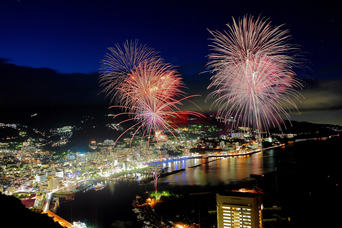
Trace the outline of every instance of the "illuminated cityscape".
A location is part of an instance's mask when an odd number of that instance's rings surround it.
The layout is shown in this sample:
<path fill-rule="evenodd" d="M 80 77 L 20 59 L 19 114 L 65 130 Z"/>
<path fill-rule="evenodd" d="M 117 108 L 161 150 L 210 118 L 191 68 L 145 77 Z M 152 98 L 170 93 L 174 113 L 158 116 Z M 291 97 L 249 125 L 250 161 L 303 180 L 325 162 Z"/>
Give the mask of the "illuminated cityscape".
<path fill-rule="evenodd" d="M 10 227 L 131 228 L 221 228 L 225 227 L 270 228 L 337 227 L 340 222 L 336 203 L 341 197 L 341 170 L 342 92 L 341 44 L 342 18 L 338 1 L 213 1 L 109 1 L 69 0 L 49 1 L 32 0 L 28 1 L 1 1 L 0 6 L 1 29 L 0 68 L 0 219 Z"/>
<path fill-rule="evenodd" d="M 300 142 L 307 139 L 307 133 L 274 133 L 272 137 L 264 138 L 263 147 L 257 143 L 258 132 L 253 132 L 247 128 L 242 128 L 223 134 L 220 122 L 215 124 L 201 123 L 195 118 L 191 118 L 187 125 L 176 130 L 183 137 L 179 140 L 174 139 L 171 133 L 166 131 L 157 135 L 164 134 L 166 139 L 162 141 L 152 140 L 148 147 L 148 141 L 134 140 L 133 146 L 130 146 L 131 134 L 127 133 L 128 138 L 123 137 L 116 145 L 112 139 L 105 139 L 101 141 L 92 140 L 88 142 L 88 151 L 74 151 L 68 150 L 62 153 L 52 152 L 57 148 L 64 148 L 73 140 L 73 135 L 82 130 L 81 126 L 64 126 L 56 128 L 49 128 L 47 132 L 24 125 L 1 123 L 2 132 L 7 132 L 8 136 L 1 138 L 1 193 L 18 197 L 27 208 L 36 211 L 45 212 L 52 216 L 54 211 L 58 213 L 59 198 L 63 197 L 70 200 L 74 200 L 75 195 L 85 190 L 94 189 L 103 189 L 106 185 L 100 184 L 104 181 L 136 181 L 142 183 L 147 183 L 152 180 L 155 169 L 149 164 L 156 163 L 165 164 L 179 160 L 206 159 L 201 162 L 191 166 L 195 167 L 225 157 L 248 156 L 273 148 L 283 148 L 285 141 Z M 158 167 L 159 178 L 165 177 L 165 165 Z M 218 205 L 229 204 L 223 196 L 222 201 L 217 195 Z M 221 206 L 218 210 L 218 225 L 224 227 L 221 223 Z M 57 214 L 54 218 L 62 224 L 67 222 Z M 114 131 L 125 131 L 120 127 L 116 127 Z M 177 168 L 170 168 L 171 173 L 176 173 Z M 108 128 L 109 124 L 104 124 L 102 128 Z M 332 132 L 336 132 L 335 138 L 339 132 L 329 129 Z M 50 152 L 43 148 L 52 148 Z M 320 136 L 321 139 L 327 138 Z"/>

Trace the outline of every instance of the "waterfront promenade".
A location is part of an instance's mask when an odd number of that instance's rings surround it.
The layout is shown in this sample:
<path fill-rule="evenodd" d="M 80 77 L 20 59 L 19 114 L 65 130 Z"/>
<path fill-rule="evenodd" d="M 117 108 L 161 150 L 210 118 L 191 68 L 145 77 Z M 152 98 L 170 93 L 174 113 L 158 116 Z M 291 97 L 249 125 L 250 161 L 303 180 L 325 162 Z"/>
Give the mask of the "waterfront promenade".
<path fill-rule="evenodd" d="M 271 149 L 279 147 L 285 146 L 285 144 L 280 144 L 278 145 L 272 146 L 270 147 L 260 148 L 253 150 L 250 149 L 246 150 L 242 150 L 236 151 L 238 150 L 232 151 L 225 151 L 218 153 L 207 154 L 198 156 L 199 157 L 224 157 L 241 156 L 248 155 L 260 152 L 262 151 Z"/>

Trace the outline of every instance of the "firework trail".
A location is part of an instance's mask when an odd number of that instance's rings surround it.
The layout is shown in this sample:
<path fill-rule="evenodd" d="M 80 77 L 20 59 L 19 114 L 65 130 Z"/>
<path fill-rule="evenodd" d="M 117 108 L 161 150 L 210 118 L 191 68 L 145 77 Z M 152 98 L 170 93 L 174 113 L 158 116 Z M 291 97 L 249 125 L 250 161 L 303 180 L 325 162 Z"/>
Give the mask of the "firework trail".
<path fill-rule="evenodd" d="M 158 170 L 157 169 L 153 172 L 153 176 L 154 182 L 155 190 L 157 193 L 157 189 L 158 177 Z"/>
<path fill-rule="evenodd" d="M 297 59 L 299 50 L 298 46 L 288 43 L 290 36 L 288 30 L 281 30 L 281 26 L 275 27 L 271 27 L 270 22 L 259 18 L 254 21 L 252 17 L 245 17 L 237 23 L 233 17 L 233 24 L 228 26 L 228 32 L 210 31 L 213 36 L 211 46 L 213 51 L 209 56 L 208 68 L 214 73 L 211 83 L 208 88 L 215 88 L 206 99 L 215 99 L 212 106 L 218 106 L 218 115 L 222 117 L 226 123 L 232 116 L 235 121 L 233 125 L 237 126 L 242 125 L 252 127 L 261 131 L 267 131 L 272 127 L 279 127 L 281 130 L 282 115 L 289 119 L 290 117 L 287 111 L 291 107 L 298 108 L 292 98 L 299 101 L 300 94 L 296 89 L 304 87 L 295 77 L 296 75 L 292 68 L 297 64 Z"/>
<path fill-rule="evenodd" d="M 182 101 L 200 95 L 194 95 L 183 97 L 182 99 L 165 102 L 157 99 L 150 99 L 150 97 L 146 97 L 146 99 L 139 99 L 134 106 L 128 108 L 124 107 L 126 109 L 130 110 L 129 112 L 125 112 L 117 114 L 114 118 L 115 118 L 121 115 L 129 115 L 131 118 L 121 121 L 119 124 L 132 120 L 136 122 L 136 123 L 121 134 L 117 139 L 115 143 L 127 132 L 137 126 L 137 128 L 133 134 L 131 140 L 131 144 L 134 137 L 139 131 L 143 131 L 142 139 L 147 138 L 149 145 L 151 136 L 158 131 L 166 130 L 171 133 L 173 137 L 177 139 L 177 135 L 173 131 L 179 127 L 171 121 L 174 118 L 180 118 L 184 114 L 191 115 L 199 117 L 204 117 L 204 115 L 200 113 L 191 111 L 181 111 L 178 106 L 182 106 Z M 120 106 L 112 106 L 109 108 L 123 108 Z"/>

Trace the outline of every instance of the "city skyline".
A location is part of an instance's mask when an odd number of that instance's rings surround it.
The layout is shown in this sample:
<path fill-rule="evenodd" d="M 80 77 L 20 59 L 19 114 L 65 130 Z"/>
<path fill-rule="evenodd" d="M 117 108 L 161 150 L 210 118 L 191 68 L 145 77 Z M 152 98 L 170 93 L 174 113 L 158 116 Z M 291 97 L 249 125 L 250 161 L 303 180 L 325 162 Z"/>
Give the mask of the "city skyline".
<path fill-rule="evenodd" d="M 296 69 L 299 78 L 305 81 L 307 87 L 301 92 L 305 98 L 298 107 L 301 114 L 290 113 L 292 120 L 342 125 L 341 87 L 342 83 L 340 57 L 342 47 L 338 39 L 342 23 L 335 1 L 325 3 L 304 1 L 300 3 L 270 3 L 245 1 L 241 3 L 226 3 L 222 1 L 213 1 L 209 3 L 194 1 L 180 2 L 176 1 L 139 3 L 138 1 L 97 3 L 90 1 L 53 1 L 49 2 L 33 1 L 27 2 L 20 1 L 1 3 L 1 29 L 5 32 L 1 38 L 3 46 L 0 51 L 0 58 L 4 59 L 0 67 L 2 75 L 1 79 L 2 97 L 7 97 L 0 102 L 2 108 L 7 106 L 62 105 L 109 104 L 109 99 L 105 99 L 103 94 L 99 94 L 98 73 L 100 62 L 109 47 L 136 39 L 160 52 L 161 56 L 176 67 L 184 79 L 188 95 L 199 94 L 203 96 L 192 100 L 205 111 L 209 110 L 210 103 L 203 102 L 209 91 L 205 89 L 209 85 L 211 75 L 206 72 L 207 58 L 211 36 L 207 29 L 220 31 L 227 30 L 226 24 L 232 22 L 232 17 L 241 18 L 245 15 L 251 15 L 269 18 L 273 27 L 283 24 L 284 29 L 289 29 L 295 43 L 301 45 L 310 69 Z M 32 74 L 36 69 L 36 75 Z M 11 64 L 11 69 L 7 68 Z"/>

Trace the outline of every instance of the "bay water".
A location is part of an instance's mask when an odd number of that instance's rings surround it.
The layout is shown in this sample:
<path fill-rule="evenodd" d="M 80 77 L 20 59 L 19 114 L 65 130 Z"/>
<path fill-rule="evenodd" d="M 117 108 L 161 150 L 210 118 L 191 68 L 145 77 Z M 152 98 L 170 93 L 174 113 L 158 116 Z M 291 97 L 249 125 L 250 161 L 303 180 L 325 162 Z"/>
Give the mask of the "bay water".
<path fill-rule="evenodd" d="M 339 171 L 342 161 L 341 137 L 311 140 L 296 142 L 290 141 L 283 147 L 274 148 L 250 155 L 220 158 L 212 158 L 208 160 L 197 158 L 155 164 L 161 167 L 168 167 L 169 171 L 181 169 L 186 170 L 158 179 L 157 191 L 167 191 L 177 194 L 184 194 L 204 192 L 215 192 L 227 189 L 252 188 L 255 183 L 255 179 L 250 174 L 262 175 L 277 171 L 279 175 L 269 181 L 276 187 L 270 188 L 272 193 L 286 212 L 297 219 L 299 223 L 310 224 L 312 218 L 323 213 L 314 214 L 316 210 L 311 211 L 307 209 L 302 213 L 303 208 L 317 206 L 326 208 L 333 207 L 334 198 L 340 198 L 340 187 L 341 183 Z M 105 189 L 98 191 L 91 190 L 84 192 L 77 193 L 73 201 L 61 201 L 60 206 L 57 210 L 57 214 L 68 221 L 78 221 L 85 222 L 88 227 L 108 228 L 113 227 L 133 227 L 136 222 L 136 216 L 133 212 L 132 202 L 137 195 L 141 195 L 147 191 L 155 191 L 154 181 L 142 185 L 138 181 L 116 182 L 107 181 Z M 313 223 L 317 225 L 324 224 L 324 220 Z M 332 225 L 334 220 L 330 219 Z"/>

